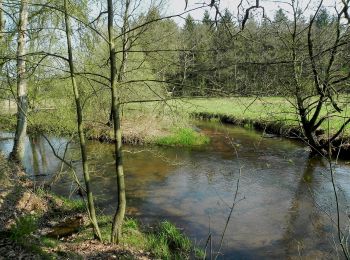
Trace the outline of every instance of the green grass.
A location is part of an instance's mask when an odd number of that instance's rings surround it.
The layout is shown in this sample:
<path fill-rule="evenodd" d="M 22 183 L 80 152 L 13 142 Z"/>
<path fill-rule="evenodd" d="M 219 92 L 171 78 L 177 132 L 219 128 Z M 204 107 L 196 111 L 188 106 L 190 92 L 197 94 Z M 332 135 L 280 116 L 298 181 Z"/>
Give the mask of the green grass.
<path fill-rule="evenodd" d="M 209 137 L 197 132 L 191 128 L 181 128 L 179 129 L 175 129 L 171 135 L 159 138 L 156 140 L 156 144 L 160 145 L 169 146 L 183 146 L 188 147 L 201 145 L 209 143 Z"/>
<path fill-rule="evenodd" d="M 22 216 L 17 219 L 16 218 L 15 224 L 12 225 L 10 231 L 10 237 L 13 241 L 18 242 L 22 242 L 26 240 L 33 232 L 37 230 L 38 226 L 37 216 L 28 215 L 24 215 L 26 216 Z"/>
<path fill-rule="evenodd" d="M 205 113 L 225 115 L 234 117 L 240 120 L 250 120 L 271 123 L 281 122 L 283 125 L 293 127 L 298 126 L 299 122 L 295 107 L 292 104 L 296 102 L 292 98 L 276 97 L 235 97 L 231 98 L 205 98 L 174 100 L 165 102 L 154 102 L 139 104 L 130 104 L 123 106 L 122 119 L 122 125 L 124 141 L 132 143 L 137 143 L 144 144 L 153 143 L 161 145 L 176 146 L 194 146 L 207 143 L 208 139 L 195 133 L 189 129 L 190 121 L 189 114 L 201 112 Z M 71 135 L 76 133 L 76 116 L 73 108 L 68 105 L 56 110 L 50 110 L 30 113 L 30 121 L 28 127 L 29 132 L 43 132 L 53 134 L 58 136 Z M 113 138 L 112 130 L 105 126 L 109 115 L 102 116 L 94 111 L 94 108 L 90 108 L 84 118 L 87 129 L 86 133 L 89 138 L 98 139 L 102 136 L 106 136 L 108 140 Z M 344 121 L 344 117 L 348 116 L 346 105 L 348 98 L 344 95 L 339 97 L 337 101 L 344 108 L 343 112 L 332 117 L 329 123 L 330 132 L 333 133 L 337 131 Z M 15 116 L 0 115 L 0 124 L 2 129 L 13 130 L 16 122 Z M 325 115 L 328 109 L 332 109 L 332 105 L 328 104 L 323 109 L 321 114 Z M 328 121 L 325 121 L 320 127 L 325 130 L 328 130 Z M 350 131 L 346 129 L 346 135 L 350 136 Z M 136 141 L 141 139 L 141 143 Z"/>
<path fill-rule="evenodd" d="M 120 244 L 128 246 L 138 250 L 149 252 L 157 258 L 162 259 L 188 259 L 191 253 L 198 255 L 202 255 L 201 250 L 193 245 L 189 238 L 184 235 L 176 226 L 168 221 L 164 221 L 152 228 L 144 227 L 136 220 L 132 218 L 125 218 L 123 225 L 123 232 Z M 105 216 L 101 215 L 97 217 L 104 242 L 105 241 L 109 241 L 110 237 L 112 218 L 111 216 Z M 81 231 L 74 241 L 75 243 L 84 241 L 92 237 L 92 231 L 90 226 Z"/>
<path fill-rule="evenodd" d="M 292 105 L 294 101 L 293 99 L 287 99 L 283 97 L 261 97 L 257 98 L 253 97 L 236 97 L 232 98 L 219 98 L 197 99 L 190 99 L 185 102 L 183 106 L 184 113 L 200 113 L 198 112 L 213 114 L 227 115 L 241 120 L 245 119 L 264 122 L 280 122 L 287 126 L 298 126 L 299 122 L 295 107 Z M 343 107 L 343 113 L 334 113 L 337 115 L 329 120 L 329 125 L 330 133 L 335 133 L 344 122 L 344 117 L 350 117 L 350 110 L 347 109 L 347 100 L 345 96 L 339 97 L 339 102 Z M 322 110 L 321 115 L 325 115 L 327 111 L 332 109 L 331 105 L 327 104 Z M 321 126 L 322 129 L 327 130 L 328 128 L 328 121 L 326 120 Z M 350 134 L 349 128 L 345 133 L 348 135 Z"/>
<path fill-rule="evenodd" d="M 190 254 L 192 248 L 192 244 L 188 237 L 187 237 L 181 232 L 177 229 L 175 225 L 174 225 L 168 221 L 163 221 L 156 227 L 155 232 L 150 234 L 148 238 L 148 246 L 150 250 L 156 255 L 154 256 L 164 259 L 183 259 L 187 258 Z"/>

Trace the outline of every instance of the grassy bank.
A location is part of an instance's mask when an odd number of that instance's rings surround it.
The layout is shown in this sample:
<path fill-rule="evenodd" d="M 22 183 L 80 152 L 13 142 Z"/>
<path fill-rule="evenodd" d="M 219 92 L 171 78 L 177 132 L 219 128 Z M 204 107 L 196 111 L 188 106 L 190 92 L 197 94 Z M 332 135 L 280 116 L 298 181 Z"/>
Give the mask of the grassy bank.
<path fill-rule="evenodd" d="M 2 213 L 0 220 L 0 243 L 5 246 L 0 248 L 0 255 L 6 259 L 16 259 L 20 258 L 33 259 L 108 259 L 116 258 L 121 259 L 186 259 L 201 255 L 201 250 L 197 249 L 187 237 L 169 221 L 163 221 L 152 227 L 145 226 L 136 220 L 128 217 L 124 223 L 122 240 L 119 245 L 110 244 L 109 239 L 112 220 L 111 216 L 101 215 L 98 218 L 104 242 L 99 242 L 93 239 L 92 227 L 86 214 L 85 203 L 81 200 L 72 200 L 58 196 L 33 185 L 17 167 L 8 162 L 0 155 L 0 183 L 1 187 L 0 194 L 0 209 Z"/>
<path fill-rule="evenodd" d="M 236 119 L 238 123 L 242 122 L 241 124 L 247 123 L 251 124 L 255 122 L 270 124 L 272 123 L 292 128 L 299 127 L 299 123 L 298 116 L 296 112 L 296 108 L 292 105 L 293 100 L 288 99 L 281 97 L 261 97 L 257 98 L 253 97 L 237 97 L 235 98 L 222 98 L 196 99 L 188 100 L 188 103 L 184 105 L 184 109 L 190 113 L 194 113 L 212 115 L 229 118 Z M 327 120 L 320 126 L 327 134 L 328 126 L 331 134 L 336 132 L 344 122 L 344 117 L 350 117 L 350 112 L 345 108 L 343 112 L 334 117 L 329 120 L 329 126 Z M 348 127 L 344 133 L 349 137 L 350 131 Z M 321 116 L 326 114 L 326 107 L 321 112 Z M 329 105 L 327 109 L 331 109 Z"/>
<path fill-rule="evenodd" d="M 176 112 L 170 114 L 168 109 L 160 108 L 158 103 L 144 105 L 135 104 L 127 106 L 123 109 L 121 126 L 123 134 L 122 137 L 123 143 L 134 145 L 148 145 L 183 146 L 196 146 L 208 143 L 208 139 L 192 128 L 187 117 L 183 117 L 183 115 Z M 57 136 L 76 136 L 76 124 L 74 111 L 68 111 L 63 109 L 62 111 L 58 110 L 52 110 L 35 112 L 29 113 L 28 133 L 32 134 L 41 133 Z M 107 125 L 107 119 L 99 118 L 98 114 L 86 116 L 85 125 L 85 133 L 87 138 L 91 140 L 96 140 L 110 143 L 114 141 L 113 129 Z M 15 115 L 4 114 L 0 116 L 0 129 L 7 131 L 14 131 L 16 124 L 16 119 Z"/>

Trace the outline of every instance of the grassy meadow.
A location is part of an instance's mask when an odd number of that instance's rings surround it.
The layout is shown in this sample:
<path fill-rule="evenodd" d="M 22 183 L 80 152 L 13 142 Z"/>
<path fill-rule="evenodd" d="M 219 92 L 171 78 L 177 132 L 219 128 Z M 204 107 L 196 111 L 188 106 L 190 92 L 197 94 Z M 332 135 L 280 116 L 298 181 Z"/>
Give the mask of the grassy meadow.
<path fill-rule="evenodd" d="M 282 123 L 287 126 L 298 126 L 299 122 L 294 103 L 294 100 L 281 97 L 261 97 L 257 98 L 253 97 L 236 97 L 232 98 L 220 98 L 198 99 L 188 99 L 183 102 L 183 109 L 189 113 L 200 113 L 217 114 L 229 116 L 242 120 L 245 119 L 270 123 L 277 122 Z M 339 102 L 343 110 L 343 113 L 335 113 L 329 120 L 325 120 L 321 126 L 322 129 L 326 131 L 330 128 L 330 133 L 334 133 L 339 129 L 346 119 L 348 117 L 350 117 L 350 111 L 347 105 L 347 98 L 342 96 Z M 331 105 L 327 104 L 322 110 L 321 115 L 326 115 L 328 111 L 332 111 Z M 350 135 L 349 127 L 345 131 L 345 135 Z"/>

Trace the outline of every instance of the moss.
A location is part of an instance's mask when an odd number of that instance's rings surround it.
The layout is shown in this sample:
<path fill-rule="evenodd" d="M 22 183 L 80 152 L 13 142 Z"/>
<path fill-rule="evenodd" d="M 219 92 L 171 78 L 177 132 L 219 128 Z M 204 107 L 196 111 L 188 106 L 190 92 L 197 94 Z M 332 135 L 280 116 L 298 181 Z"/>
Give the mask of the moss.
<path fill-rule="evenodd" d="M 169 146 L 182 146 L 187 147 L 203 145 L 209 143 L 210 139 L 206 136 L 202 134 L 197 132 L 191 128 L 179 128 L 181 129 L 176 129 L 174 130 L 172 135 L 167 136 L 159 138 L 156 140 L 156 144 L 160 145 Z"/>

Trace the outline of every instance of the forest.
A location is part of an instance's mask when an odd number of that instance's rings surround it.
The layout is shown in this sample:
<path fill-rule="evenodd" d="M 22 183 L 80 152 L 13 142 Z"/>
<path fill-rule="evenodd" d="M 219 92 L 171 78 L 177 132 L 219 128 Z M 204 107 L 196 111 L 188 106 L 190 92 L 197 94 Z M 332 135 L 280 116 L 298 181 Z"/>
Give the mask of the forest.
<path fill-rule="evenodd" d="M 349 259 L 349 201 L 350 117 L 348 113 L 350 77 L 350 0 L 292 0 L 272 1 L 258 0 L 236 1 L 204 0 L 200 4 L 194 1 L 88 0 L 0 0 L 0 258 L 11 259 L 262 259 L 268 258 Z"/>

